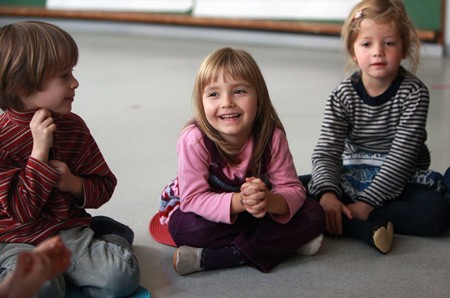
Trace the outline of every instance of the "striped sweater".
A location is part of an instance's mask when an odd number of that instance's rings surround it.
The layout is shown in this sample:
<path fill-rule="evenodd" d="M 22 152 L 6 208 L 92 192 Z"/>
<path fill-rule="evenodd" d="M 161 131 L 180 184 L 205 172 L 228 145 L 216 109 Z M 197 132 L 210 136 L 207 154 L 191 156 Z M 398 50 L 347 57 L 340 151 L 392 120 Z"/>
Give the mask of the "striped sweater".
<path fill-rule="evenodd" d="M 417 78 L 407 71 L 401 68 L 398 76 L 384 93 L 376 97 L 371 97 L 366 93 L 358 72 L 343 81 L 330 95 L 327 101 L 320 137 L 312 156 L 313 168 L 309 191 L 316 198 L 327 192 L 332 192 L 341 198 L 340 179 L 343 156 L 361 152 L 386 154 L 386 158 L 379 171 L 370 185 L 356 199 L 375 207 L 383 206 L 387 201 L 395 199 L 400 195 L 408 178 L 414 169 L 427 169 L 430 163 L 430 154 L 425 144 L 426 136 L 426 124 L 429 102 L 428 88 Z"/>
<path fill-rule="evenodd" d="M 30 156 L 33 144 L 33 140 L 29 124 L 35 112 L 20 112 L 8 109 L 0 117 L 0 242 L 22 242 L 36 245 L 46 239 L 55 235 L 58 231 L 75 227 L 90 226 L 91 217 L 84 208 L 98 208 L 110 199 L 117 182 L 115 177 L 108 167 L 86 125 L 82 119 L 75 114 L 61 115 L 53 115 L 57 129 L 53 137 L 52 158 L 66 163 L 73 174 L 82 178 L 84 197 L 82 202 L 76 200 L 71 194 L 59 191 L 55 186 L 60 174 L 50 166 Z"/>

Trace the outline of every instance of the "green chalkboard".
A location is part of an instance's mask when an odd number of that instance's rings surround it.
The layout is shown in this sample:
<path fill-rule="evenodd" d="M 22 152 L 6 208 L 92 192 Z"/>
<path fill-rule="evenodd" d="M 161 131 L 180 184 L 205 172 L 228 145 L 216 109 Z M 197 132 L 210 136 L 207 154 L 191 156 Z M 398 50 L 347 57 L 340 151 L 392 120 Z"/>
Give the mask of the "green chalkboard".
<path fill-rule="evenodd" d="M 45 7 L 46 1 L 47 0 L 0 0 L 0 4 L 13 5 L 21 5 L 36 6 L 40 6 Z"/>
<path fill-rule="evenodd" d="M 442 22 L 441 18 L 442 18 L 441 14 L 442 6 L 442 0 L 403 0 L 408 12 L 408 14 L 416 27 L 423 30 L 441 31 Z"/>

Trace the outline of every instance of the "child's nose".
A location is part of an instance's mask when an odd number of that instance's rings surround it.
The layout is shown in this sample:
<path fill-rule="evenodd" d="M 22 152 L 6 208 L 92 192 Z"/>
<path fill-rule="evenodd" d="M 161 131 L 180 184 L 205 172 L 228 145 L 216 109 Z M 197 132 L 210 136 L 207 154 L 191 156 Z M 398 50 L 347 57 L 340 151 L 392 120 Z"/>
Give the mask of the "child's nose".
<path fill-rule="evenodd" d="M 73 78 L 73 79 L 71 83 L 72 90 L 73 89 L 74 89 L 78 88 L 79 84 L 78 80 L 74 77 Z"/>
<path fill-rule="evenodd" d="M 376 47 L 375 45 L 374 56 L 384 56 L 384 49 L 382 45 L 377 45 Z"/>
<path fill-rule="evenodd" d="M 222 97 L 222 107 L 225 108 L 229 107 L 233 105 L 233 101 L 231 97 L 231 95 L 226 95 Z"/>

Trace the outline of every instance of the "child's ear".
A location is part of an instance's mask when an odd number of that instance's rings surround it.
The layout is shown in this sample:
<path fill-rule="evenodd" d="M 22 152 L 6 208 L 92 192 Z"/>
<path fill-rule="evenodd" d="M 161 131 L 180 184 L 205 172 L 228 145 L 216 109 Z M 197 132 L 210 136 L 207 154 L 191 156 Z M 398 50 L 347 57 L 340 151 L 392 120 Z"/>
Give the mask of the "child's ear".
<path fill-rule="evenodd" d="M 23 97 L 25 97 L 27 95 L 24 89 L 22 88 L 17 91 L 17 95 L 22 98 Z"/>
<path fill-rule="evenodd" d="M 24 105 L 25 103 L 25 102 L 29 95 L 28 92 L 27 92 L 23 89 L 19 89 L 17 92 L 17 96 Z"/>

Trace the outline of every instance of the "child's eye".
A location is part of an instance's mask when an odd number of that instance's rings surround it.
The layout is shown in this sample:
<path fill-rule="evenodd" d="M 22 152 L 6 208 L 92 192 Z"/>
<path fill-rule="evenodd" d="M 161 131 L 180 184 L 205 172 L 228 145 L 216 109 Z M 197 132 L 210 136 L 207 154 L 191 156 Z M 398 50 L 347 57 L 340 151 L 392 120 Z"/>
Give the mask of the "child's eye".
<path fill-rule="evenodd" d="M 74 70 L 72 69 L 68 69 L 70 70 L 63 71 L 60 76 L 62 78 L 67 78 L 72 74 Z"/>
<path fill-rule="evenodd" d="M 397 44 L 393 41 L 388 41 L 384 43 L 388 46 L 394 46 Z"/>
<path fill-rule="evenodd" d="M 364 47 L 369 47 L 370 46 L 370 42 L 363 42 L 361 45 Z"/>
<path fill-rule="evenodd" d="M 211 92 L 213 93 L 209 93 L 208 97 L 216 97 L 217 95 L 217 93 L 215 92 Z"/>
<path fill-rule="evenodd" d="M 237 94 L 242 94 L 246 93 L 246 91 L 241 89 L 237 90 L 234 92 Z"/>

